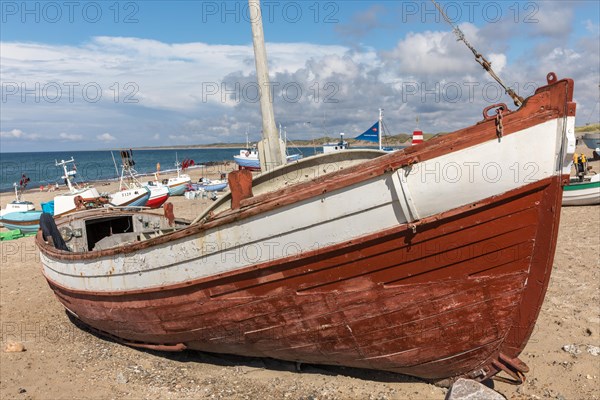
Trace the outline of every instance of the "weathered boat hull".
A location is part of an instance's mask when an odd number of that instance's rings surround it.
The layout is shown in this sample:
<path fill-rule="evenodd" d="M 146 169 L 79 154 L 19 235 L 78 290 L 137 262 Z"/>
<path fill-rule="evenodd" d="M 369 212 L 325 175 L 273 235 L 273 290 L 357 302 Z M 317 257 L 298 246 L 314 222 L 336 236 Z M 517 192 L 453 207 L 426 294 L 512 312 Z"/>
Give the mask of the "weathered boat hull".
<path fill-rule="evenodd" d="M 355 243 L 350 242 L 221 276 L 207 278 L 174 286 L 127 293 L 82 293 L 68 289 L 49 279 L 50 285 L 62 303 L 88 325 L 132 344 L 151 344 L 216 352 L 387 370 L 434 380 L 471 373 L 483 367 L 481 378 L 495 374 L 492 361 L 497 361 L 500 353 L 512 358 L 518 355 L 531 332 L 549 279 L 558 223 L 552 216 L 561 205 L 556 202 L 562 180 L 556 177 L 484 202 L 472 209 L 454 211 L 445 216 L 436 216 L 420 226 L 415 234 L 405 226 L 374 234 Z M 527 273 L 532 260 L 536 266 L 532 276 Z M 540 219 L 553 221 L 547 225 L 537 225 Z"/>
<path fill-rule="evenodd" d="M 322 160 L 314 171 L 324 171 L 337 154 L 313 158 L 271 172 L 270 179 L 256 178 L 252 196 L 233 196 L 244 192 L 234 180 L 231 191 L 195 224 L 158 237 L 100 251 L 60 252 L 38 240 L 45 277 L 63 305 L 87 325 L 131 345 L 166 350 L 190 349 L 394 371 L 433 380 L 464 376 L 482 380 L 504 370 L 519 382 L 528 368 L 516 358 L 531 335 L 549 281 L 558 229 L 563 185 L 567 182 L 574 141 L 575 104 L 571 102 L 573 81 L 553 79 L 518 111 L 505 115 L 500 139 L 493 119 L 414 147 L 312 178 L 301 166 Z M 536 147 L 535 169 L 518 164 Z M 137 213 L 133 222 L 151 226 Z M 250 175 L 241 170 L 234 177 Z M 353 157 L 350 149 L 341 156 Z"/>

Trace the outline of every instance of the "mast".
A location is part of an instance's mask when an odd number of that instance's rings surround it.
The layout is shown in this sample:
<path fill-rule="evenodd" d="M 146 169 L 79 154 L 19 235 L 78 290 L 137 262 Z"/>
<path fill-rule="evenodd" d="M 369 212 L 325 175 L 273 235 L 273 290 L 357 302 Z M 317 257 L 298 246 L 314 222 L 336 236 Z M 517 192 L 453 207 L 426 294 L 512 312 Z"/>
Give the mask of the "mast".
<path fill-rule="evenodd" d="M 16 182 L 13 183 L 15 194 L 16 203 L 21 201 L 21 198 L 18 191 L 18 186 Z"/>
<path fill-rule="evenodd" d="M 69 163 L 74 162 L 73 156 L 70 160 L 64 161 L 66 160 L 61 160 L 61 162 L 59 162 L 55 161 L 55 164 L 58 168 L 58 166 L 62 166 L 64 171 L 64 175 L 66 180 L 67 185 L 71 193 L 73 193 L 74 189 L 71 183 L 69 174 L 68 173 L 66 165 Z"/>
<path fill-rule="evenodd" d="M 283 164 L 285 159 L 284 154 L 284 146 L 278 134 L 274 116 L 273 101 L 268 72 L 268 68 L 267 55 L 264 40 L 264 34 L 262 22 L 262 15 L 260 7 L 260 0 L 248 0 L 250 13 L 256 69 L 257 73 L 257 82 L 259 86 L 260 102 L 262 118 L 263 138 L 258 144 L 259 158 L 262 172 L 266 172 L 270 169 Z"/>
<path fill-rule="evenodd" d="M 250 150 L 249 135 L 249 125 L 246 130 L 246 149 Z"/>
<path fill-rule="evenodd" d="M 383 119 L 383 109 L 381 108 L 379 108 L 379 119 L 378 124 L 379 124 L 378 128 L 379 148 L 380 152 L 382 149 L 382 139 Z"/>

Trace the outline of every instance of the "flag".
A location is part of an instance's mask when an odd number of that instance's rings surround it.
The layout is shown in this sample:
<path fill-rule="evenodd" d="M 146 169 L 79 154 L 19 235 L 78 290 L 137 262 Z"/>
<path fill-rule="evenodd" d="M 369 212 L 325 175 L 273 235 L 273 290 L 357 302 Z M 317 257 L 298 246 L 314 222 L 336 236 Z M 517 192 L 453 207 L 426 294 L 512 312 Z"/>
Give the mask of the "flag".
<path fill-rule="evenodd" d="M 363 133 L 355 138 L 355 140 L 367 141 L 372 142 L 379 142 L 379 122 L 376 122 L 373 126 Z"/>

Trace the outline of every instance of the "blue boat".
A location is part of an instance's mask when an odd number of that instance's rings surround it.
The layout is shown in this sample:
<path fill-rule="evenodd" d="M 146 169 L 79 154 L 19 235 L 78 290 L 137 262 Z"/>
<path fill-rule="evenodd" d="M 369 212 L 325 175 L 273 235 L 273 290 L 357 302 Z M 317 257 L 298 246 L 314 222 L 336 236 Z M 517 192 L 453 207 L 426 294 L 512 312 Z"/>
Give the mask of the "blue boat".
<path fill-rule="evenodd" d="M 257 149 L 253 148 L 251 149 L 240 150 L 240 154 L 233 157 L 236 164 L 241 168 L 256 171 L 260 170 L 260 162 L 258 156 Z M 295 154 L 287 155 L 286 159 L 288 163 L 299 160 L 303 158 L 302 154 L 297 153 Z"/>
<path fill-rule="evenodd" d="M 6 214 L 1 217 L 0 221 L 7 229 L 12 230 L 18 229 L 24 232 L 36 232 L 39 228 L 39 221 L 42 211 L 26 211 L 24 212 L 14 212 Z"/>
<path fill-rule="evenodd" d="M 219 180 L 213 181 L 206 179 L 198 183 L 194 183 L 190 185 L 194 190 L 215 191 L 222 191 L 228 186 L 228 182 Z"/>

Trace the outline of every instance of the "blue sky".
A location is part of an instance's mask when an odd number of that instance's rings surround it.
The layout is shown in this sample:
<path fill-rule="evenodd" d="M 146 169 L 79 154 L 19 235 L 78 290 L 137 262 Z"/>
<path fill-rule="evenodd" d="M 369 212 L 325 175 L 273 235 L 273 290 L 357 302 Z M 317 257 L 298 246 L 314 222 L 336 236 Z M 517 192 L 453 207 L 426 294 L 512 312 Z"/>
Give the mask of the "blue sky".
<path fill-rule="evenodd" d="M 44 2 L 1 1 L 0 59 L 1 85 L 0 151 L 38 150 L 87 149 L 142 145 L 189 144 L 243 141 L 247 129 L 255 141 L 260 133 L 259 113 L 255 93 L 250 29 L 246 1 L 148 1 Z M 507 101 L 492 85 L 463 44 L 456 42 L 449 27 L 442 22 L 431 3 L 424 1 L 262 1 L 271 78 L 276 84 L 275 114 L 278 121 L 285 125 L 291 138 L 334 136 L 341 131 L 359 134 L 377 118 L 377 108 L 383 107 L 391 134 L 412 131 L 417 114 L 425 132 L 450 131 L 476 122 L 483 107 L 496 100 Z M 440 2 L 451 18 L 455 19 L 478 49 L 490 58 L 505 81 L 527 95 L 544 82 L 546 72 L 575 78 L 579 125 L 598 121 L 599 47 L 599 1 L 550 1 L 468 2 Z"/>

